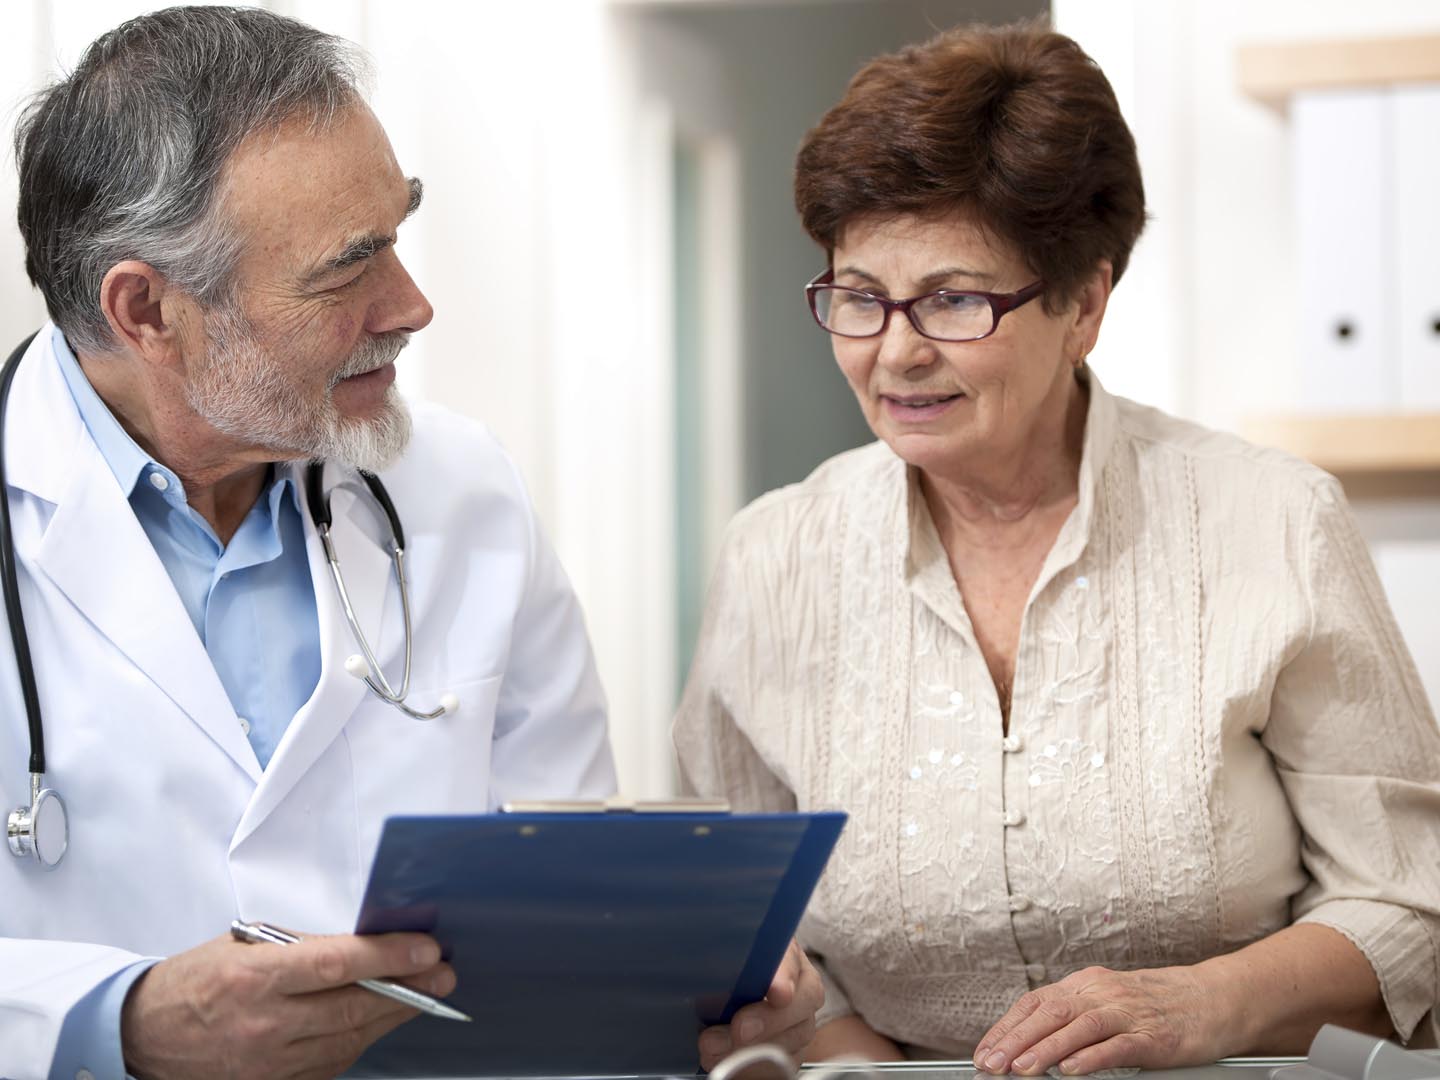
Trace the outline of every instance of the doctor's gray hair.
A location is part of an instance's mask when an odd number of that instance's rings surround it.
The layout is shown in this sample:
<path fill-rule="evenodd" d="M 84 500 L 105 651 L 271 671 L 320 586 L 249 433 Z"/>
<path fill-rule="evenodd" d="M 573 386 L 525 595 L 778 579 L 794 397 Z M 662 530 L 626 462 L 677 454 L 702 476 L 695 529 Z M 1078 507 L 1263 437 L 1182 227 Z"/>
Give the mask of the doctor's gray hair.
<path fill-rule="evenodd" d="M 353 44 L 286 17 L 255 8 L 195 6 L 171 8 L 130 20 L 92 42 L 72 74 L 37 94 L 22 113 L 14 138 L 19 175 L 18 222 L 26 247 L 26 271 L 73 347 L 90 352 L 109 352 L 117 346 L 100 305 L 101 283 L 112 265 L 135 258 L 154 267 L 174 286 L 207 306 L 233 299 L 234 269 L 246 237 L 235 233 L 225 211 L 225 168 L 235 150 L 251 135 L 276 128 L 293 118 L 307 118 L 319 131 L 360 101 L 368 66 Z"/>

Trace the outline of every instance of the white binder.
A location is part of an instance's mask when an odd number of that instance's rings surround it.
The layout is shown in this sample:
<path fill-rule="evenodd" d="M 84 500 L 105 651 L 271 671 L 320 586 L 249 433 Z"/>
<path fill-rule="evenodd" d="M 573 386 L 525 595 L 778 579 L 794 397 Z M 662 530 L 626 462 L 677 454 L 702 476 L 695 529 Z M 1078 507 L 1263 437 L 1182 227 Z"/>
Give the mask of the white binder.
<path fill-rule="evenodd" d="M 1391 409 L 1399 402 L 1392 327 L 1385 311 L 1390 272 L 1388 214 L 1390 143 L 1387 130 L 1391 115 L 1384 91 L 1377 90 L 1297 92 L 1292 105 L 1300 290 L 1300 403 L 1315 412 L 1359 412 Z"/>
<path fill-rule="evenodd" d="M 1391 93 L 1394 263 L 1396 270 L 1394 319 L 1398 368 L 1398 407 L 1408 411 L 1440 411 L 1440 85 L 1397 86 Z"/>

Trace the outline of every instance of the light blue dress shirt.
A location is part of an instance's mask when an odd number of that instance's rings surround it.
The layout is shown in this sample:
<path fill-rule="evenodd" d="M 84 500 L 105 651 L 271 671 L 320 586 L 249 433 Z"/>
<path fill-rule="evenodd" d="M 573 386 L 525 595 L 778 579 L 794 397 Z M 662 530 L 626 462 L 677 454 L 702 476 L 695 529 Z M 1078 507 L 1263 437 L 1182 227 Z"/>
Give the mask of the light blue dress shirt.
<path fill-rule="evenodd" d="M 320 674 L 319 628 L 298 493 L 289 477 L 271 480 L 228 543 L 223 545 L 207 521 L 189 506 L 180 477 L 145 453 L 122 427 L 89 382 L 59 329 L 53 329 L 55 354 L 81 416 L 168 573 L 226 691 L 261 766 L 267 765 L 291 720 L 315 690 Z M 50 1076 L 72 1080 L 82 1068 L 100 1080 L 124 1077 L 119 1034 L 120 1013 L 129 987 L 151 964 L 143 961 L 112 976 L 74 1006 L 67 1015 Z"/>

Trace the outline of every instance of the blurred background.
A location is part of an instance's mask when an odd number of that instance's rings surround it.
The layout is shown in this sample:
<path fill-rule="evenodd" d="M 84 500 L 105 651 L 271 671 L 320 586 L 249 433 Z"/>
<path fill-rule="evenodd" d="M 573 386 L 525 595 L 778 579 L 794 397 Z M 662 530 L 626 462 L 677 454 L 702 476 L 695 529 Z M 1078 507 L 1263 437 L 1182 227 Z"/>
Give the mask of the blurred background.
<path fill-rule="evenodd" d="M 1337 406 L 1312 392 L 1321 379 L 1343 399 L 1350 382 L 1317 372 L 1301 345 L 1304 298 L 1292 110 L 1240 85 L 1242 48 L 1382 37 L 1422 40 L 1440 35 L 1440 5 L 1431 0 L 1021 0 L 406 0 L 272 0 L 264 5 L 361 43 L 375 60 L 374 106 L 405 170 L 425 179 L 425 209 L 401 231 L 400 253 L 437 310 L 401 361 L 401 387 L 486 421 L 514 454 L 583 603 L 608 694 L 623 790 L 637 797 L 667 794 L 674 786 L 667 727 L 688 663 L 713 555 L 728 516 L 764 490 L 801 479 L 821 460 L 870 437 L 803 301 L 802 288 L 824 260 L 800 229 L 790 201 L 793 151 L 864 60 L 958 23 L 1047 15 L 1105 68 L 1137 138 L 1152 216 L 1089 361 L 1110 390 L 1204 423 L 1296 447 L 1341 471 L 1433 702 L 1440 685 L 1440 401 L 1393 399 L 1366 408 L 1369 427 L 1285 425 Z M 118 0 L 9 0 L 0 79 L 8 132 L 22 98 L 72 63 L 89 40 L 125 18 L 157 6 Z M 11 214 L 0 229 L 0 332 L 17 342 L 45 317 L 27 280 Z M 1376 438 L 1404 429 L 1402 458 L 1364 458 Z M 1440 283 L 1440 237 L 1419 255 L 1432 283 Z M 0 177 L 0 198 L 14 206 L 13 160 Z M 1322 255 L 1345 271 L 1341 246 Z"/>

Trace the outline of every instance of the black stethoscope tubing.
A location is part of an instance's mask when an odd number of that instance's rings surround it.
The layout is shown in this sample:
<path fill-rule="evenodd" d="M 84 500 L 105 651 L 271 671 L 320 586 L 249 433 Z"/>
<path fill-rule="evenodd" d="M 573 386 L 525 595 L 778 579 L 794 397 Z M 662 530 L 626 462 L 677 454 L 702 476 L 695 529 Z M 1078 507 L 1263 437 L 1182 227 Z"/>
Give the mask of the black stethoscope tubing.
<path fill-rule="evenodd" d="M 311 518 L 317 530 L 329 530 L 333 524 L 329 500 L 323 489 L 324 462 L 313 461 L 307 466 L 305 478 L 305 498 Z M 403 550 L 405 546 L 404 532 L 398 514 L 386 489 L 376 475 L 364 470 L 356 470 L 387 517 L 395 546 Z"/>
<path fill-rule="evenodd" d="M 28 720 L 30 743 L 29 771 L 33 776 L 46 773 L 42 716 L 32 659 L 21 607 L 5 470 L 5 420 L 9 394 L 19 362 L 37 334 L 31 334 L 10 354 L 0 375 L 0 573 L 3 577 L 3 594 L 10 634 Z"/>

